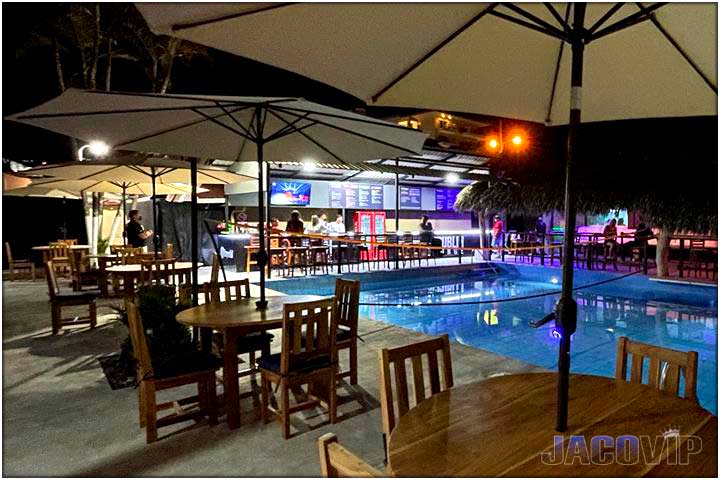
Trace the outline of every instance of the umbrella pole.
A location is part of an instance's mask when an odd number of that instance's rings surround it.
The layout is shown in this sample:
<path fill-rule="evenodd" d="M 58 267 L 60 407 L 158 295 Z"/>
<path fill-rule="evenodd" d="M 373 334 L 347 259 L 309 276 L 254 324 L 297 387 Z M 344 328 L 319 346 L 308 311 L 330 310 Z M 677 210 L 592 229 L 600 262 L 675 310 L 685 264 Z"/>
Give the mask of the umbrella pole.
<path fill-rule="evenodd" d="M 66 213 L 66 198 L 64 195 L 62 198 L 62 207 L 63 227 L 62 226 L 63 234 L 63 239 L 67 241 L 67 234 Z"/>
<path fill-rule="evenodd" d="M 192 275 L 192 301 L 194 306 L 198 306 L 198 249 L 197 194 L 197 159 L 192 157 L 191 162 L 191 247 Z"/>
<path fill-rule="evenodd" d="M 126 190 L 127 188 L 125 184 L 123 184 L 122 189 L 122 200 L 123 222 L 123 246 L 127 246 L 127 241 L 125 227 L 127 219 L 126 204 Z"/>
<path fill-rule="evenodd" d="M 155 167 L 151 167 L 152 191 L 153 220 L 153 240 L 155 259 L 156 261 L 158 258 L 158 249 L 159 239 L 157 229 L 157 215 L 156 192 L 156 182 Z M 193 196 L 195 193 L 193 190 Z"/>
<path fill-rule="evenodd" d="M 259 219 L 258 223 L 259 249 L 257 263 L 260 275 L 260 299 L 256 303 L 257 309 L 263 309 L 267 308 L 267 302 L 265 293 L 265 268 L 267 255 L 265 241 L 265 211 L 263 189 L 264 185 L 263 168 L 263 144 L 260 139 L 257 143 L 258 171 L 258 207 Z"/>
<path fill-rule="evenodd" d="M 270 168 L 270 164 L 267 162 L 266 183 L 266 220 L 269 225 L 271 221 L 271 187 Z M 269 227 L 267 234 L 266 245 L 267 253 L 271 252 L 271 239 L 272 231 Z M 268 258 L 267 278 L 272 278 L 272 274 L 271 271 L 272 267 L 271 258 Z"/>
<path fill-rule="evenodd" d="M 573 8 L 573 15 L 571 81 L 571 96 L 568 132 L 568 147 L 566 163 L 565 196 L 565 231 L 563 247 L 562 286 L 561 297 L 556 307 L 556 327 L 560 335 L 558 367 L 558 392 L 556 430 L 561 433 L 567 430 L 568 403 L 571 335 L 576 331 L 577 317 L 577 304 L 572 296 L 573 280 L 573 263 L 576 217 L 576 207 L 572 166 L 577 153 L 578 139 L 578 132 L 581 116 L 581 101 L 584 47 L 583 38 L 586 3 L 574 3 Z"/>

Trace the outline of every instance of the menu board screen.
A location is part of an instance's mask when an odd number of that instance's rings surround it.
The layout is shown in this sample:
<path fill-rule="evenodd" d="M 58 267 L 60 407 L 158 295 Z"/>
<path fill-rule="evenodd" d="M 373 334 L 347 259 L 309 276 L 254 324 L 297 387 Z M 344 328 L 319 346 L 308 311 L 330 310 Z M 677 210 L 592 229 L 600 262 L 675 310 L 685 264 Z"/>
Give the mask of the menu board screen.
<path fill-rule="evenodd" d="M 416 187 L 400 186 L 400 209 L 421 209 L 422 188 Z"/>
<path fill-rule="evenodd" d="M 361 184 L 344 182 L 330 182 L 330 208 L 337 208 L 360 209 L 368 209 L 379 210 L 383 209 L 383 189 L 382 185 Z"/>
<path fill-rule="evenodd" d="M 450 211 L 454 210 L 454 205 L 456 201 L 457 196 L 461 189 L 451 188 L 436 188 L 435 191 L 435 207 L 437 211 Z"/>

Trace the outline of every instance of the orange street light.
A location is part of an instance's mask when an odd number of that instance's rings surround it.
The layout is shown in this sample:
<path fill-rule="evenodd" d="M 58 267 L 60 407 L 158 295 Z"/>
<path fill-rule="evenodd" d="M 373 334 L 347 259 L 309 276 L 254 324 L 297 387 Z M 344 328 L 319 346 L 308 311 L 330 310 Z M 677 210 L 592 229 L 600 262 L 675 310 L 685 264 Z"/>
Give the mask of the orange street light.
<path fill-rule="evenodd" d="M 512 138 L 512 143 L 517 146 L 520 146 L 523 142 L 523 140 L 521 136 L 519 135 L 514 135 Z"/>

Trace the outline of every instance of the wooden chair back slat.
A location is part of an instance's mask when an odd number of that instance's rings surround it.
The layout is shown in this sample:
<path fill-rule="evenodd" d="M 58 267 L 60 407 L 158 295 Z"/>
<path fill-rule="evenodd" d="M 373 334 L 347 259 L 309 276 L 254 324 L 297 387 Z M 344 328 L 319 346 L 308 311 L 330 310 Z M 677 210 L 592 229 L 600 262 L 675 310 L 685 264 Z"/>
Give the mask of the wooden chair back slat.
<path fill-rule="evenodd" d="M 628 354 L 632 355 L 630 378 L 630 383 L 642 383 L 644 362 L 645 358 L 649 358 L 648 373 L 648 385 L 657 389 L 679 395 L 680 379 L 682 373 L 685 380 L 684 398 L 697 402 L 697 371 L 698 353 L 694 351 L 684 352 L 660 347 L 630 340 L 626 337 L 620 337 L 617 347 L 616 370 L 616 379 L 627 380 L 627 360 Z"/>
<path fill-rule="evenodd" d="M 55 272 L 54 264 L 52 260 L 48 260 L 45 264 L 46 279 L 48 284 L 48 292 L 51 300 L 55 298 L 59 293 L 59 288 L 56 277 Z"/>
<path fill-rule="evenodd" d="M 349 280 L 340 278 L 336 280 L 335 291 L 336 304 L 338 319 L 338 324 L 348 327 L 356 335 L 358 320 L 360 285 L 360 281 L 354 280 Z"/>
<path fill-rule="evenodd" d="M 318 439 L 319 452 L 321 469 L 322 476 L 326 478 L 364 478 L 385 477 L 386 475 L 374 468 L 340 445 L 336 435 L 332 433 L 327 433 Z"/>
<path fill-rule="evenodd" d="M 217 254 L 213 253 L 212 259 L 210 281 L 212 283 L 217 283 L 219 280 L 220 264 L 220 260 Z"/>
<path fill-rule="evenodd" d="M 48 258 L 52 259 L 59 258 L 65 258 L 69 257 L 69 246 L 64 243 L 54 242 L 50 242 L 48 246 Z"/>
<path fill-rule="evenodd" d="M 243 279 L 225 282 L 210 282 L 203 284 L 203 290 L 205 303 L 239 302 L 245 298 L 250 298 L 250 284 L 249 279 Z"/>
<path fill-rule="evenodd" d="M 137 377 L 138 381 L 148 378 L 153 374 L 151 357 L 143 324 L 137 305 L 133 302 L 127 299 L 126 304 L 126 309 L 128 317 L 128 326 L 130 331 L 131 341 L 133 348 L 133 354 L 136 360 Z"/>
<path fill-rule="evenodd" d="M 293 362 L 306 358 L 324 355 L 328 355 L 331 362 L 335 362 L 337 357 L 336 346 L 337 313 L 335 309 L 335 297 L 325 299 L 299 303 L 288 303 L 284 305 L 281 362 L 281 375 L 288 375 Z M 305 342 L 303 342 L 302 334 L 303 326 L 305 327 Z"/>
<path fill-rule="evenodd" d="M 428 377 L 432 396 L 452 387 L 453 383 L 449 338 L 447 334 L 437 338 L 391 349 L 384 349 L 379 353 L 380 369 L 380 392 L 384 434 L 389 437 L 396 424 L 396 419 L 406 414 L 413 406 L 427 398 L 425 373 L 423 367 L 422 357 L 427 354 L 428 360 Z M 409 398 L 410 390 L 407 383 L 406 364 L 407 359 L 411 360 L 413 375 L 413 391 L 414 399 Z M 442 352 L 443 364 L 442 377 L 440 371 L 438 357 L 438 351 Z M 397 417 L 395 406 L 397 401 Z M 396 387 L 393 391 L 393 382 Z"/>

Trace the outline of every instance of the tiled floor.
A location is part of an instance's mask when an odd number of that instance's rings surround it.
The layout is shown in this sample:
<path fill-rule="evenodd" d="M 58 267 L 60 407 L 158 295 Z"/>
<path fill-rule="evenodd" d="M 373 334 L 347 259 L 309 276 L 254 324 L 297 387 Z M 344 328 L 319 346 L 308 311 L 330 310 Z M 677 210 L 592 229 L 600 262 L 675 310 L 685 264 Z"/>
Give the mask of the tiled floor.
<path fill-rule="evenodd" d="M 325 425 L 326 416 L 320 411 L 296 417 L 295 425 L 301 428 L 300 433 L 285 442 L 277 424 L 261 424 L 251 398 L 244 400 L 242 427 L 231 432 L 223 421 L 213 428 L 201 423 L 148 446 L 138 423 L 136 389 L 111 390 L 97 362 L 97 356 L 117 351 L 127 332 L 124 326 L 113 318 L 109 306 L 113 301 L 103 300 L 99 312 L 103 316 L 97 329 L 92 331 L 85 328 L 64 330 L 60 335 L 50 336 L 50 316 L 45 282 L 3 282 L 3 475 L 15 476 L 319 476 L 316 439 L 326 432 L 336 432 L 342 443 L 368 461 L 378 466 L 382 464 L 381 418 L 378 406 L 377 353 L 382 347 L 406 344 L 424 338 L 423 334 L 365 319 L 360 321 L 360 332 L 365 342 L 359 342 L 360 364 L 359 389 L 342 388 L 340 394 L 350 399 L 341 407 L 342 419 L 335 425 Z M 455 384 L 480 380 L 494 374 L 532 371 L 538 368 L 510 358 L 460 345 L 452 344 Z M 203 268 L 201 282 L 207 278 L 208 270 Z"/>

